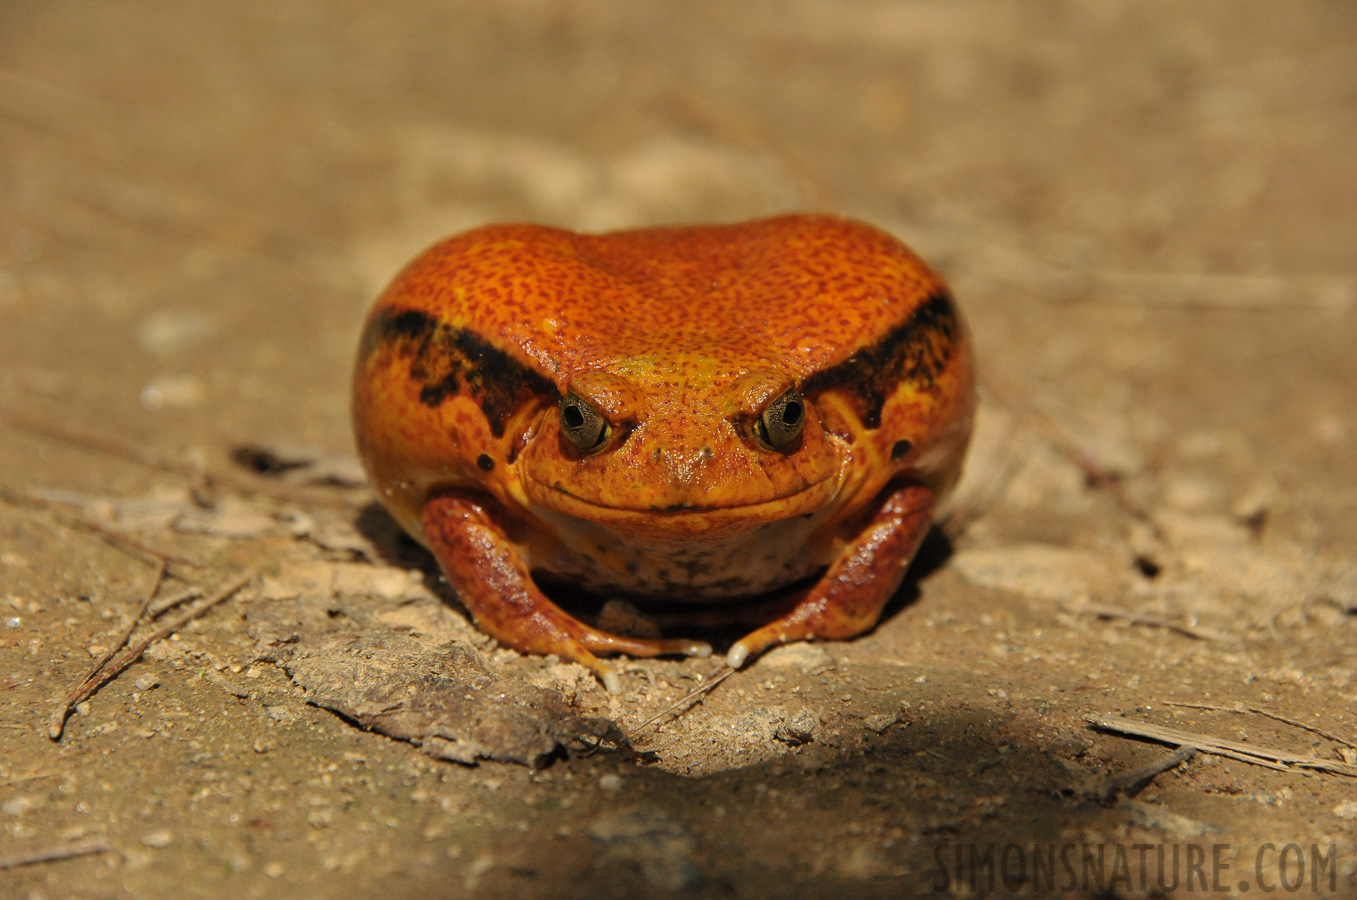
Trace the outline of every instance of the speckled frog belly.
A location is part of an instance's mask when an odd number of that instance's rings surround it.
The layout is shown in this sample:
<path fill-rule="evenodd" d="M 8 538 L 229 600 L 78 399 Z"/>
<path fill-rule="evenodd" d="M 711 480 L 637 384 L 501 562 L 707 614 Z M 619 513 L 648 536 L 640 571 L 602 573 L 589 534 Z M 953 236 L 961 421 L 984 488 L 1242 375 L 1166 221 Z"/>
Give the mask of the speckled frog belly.
<path fill-rule="evenodd" d="M 602 596 L 625 595 L 646 597 L 667 603 L 731 603 L 766 593 L 824 570 L 829 561 L 829 548 L 818 548 L 811 538 L 821 526 L 822 515 L 759 524 L 750 532 L 703 539 L 642 541 L 633 536 L 620 536 L 598 524 L 547 513 L 543 518 L 556 537 L 543 543 L 546 552 L 523 551 L 530 567 L 567 578 Z"/>

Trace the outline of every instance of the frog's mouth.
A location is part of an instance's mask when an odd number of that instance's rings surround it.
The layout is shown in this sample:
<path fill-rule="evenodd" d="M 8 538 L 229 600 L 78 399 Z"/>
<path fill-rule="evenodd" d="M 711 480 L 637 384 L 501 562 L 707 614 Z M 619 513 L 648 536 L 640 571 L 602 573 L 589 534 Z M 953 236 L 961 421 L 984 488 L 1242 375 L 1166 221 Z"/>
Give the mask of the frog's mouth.
<path fill-rule="evenodd" d="M 626 528 L 659 536 L 710 536 L 714 534 L 752 530 L 771 522 L 812 515 L 831 506 L 836 494 L 836 478 L 826 477 L 789 494 L 748 503 L 696 503 L 681 501 L 666 504 L 628 505 L 624 503 L 603 503 L 578 496 L 562 485 L 548 485 L 526 479 L 529 496 L 536 503 L 550 510 L 607 527 Z"/>

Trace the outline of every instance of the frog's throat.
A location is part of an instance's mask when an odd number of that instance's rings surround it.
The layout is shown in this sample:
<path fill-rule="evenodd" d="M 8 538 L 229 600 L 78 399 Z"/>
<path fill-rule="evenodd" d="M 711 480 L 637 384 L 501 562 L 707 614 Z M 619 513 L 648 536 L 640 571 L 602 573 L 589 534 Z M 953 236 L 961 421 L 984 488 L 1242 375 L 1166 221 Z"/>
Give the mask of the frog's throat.
<path fill-rule="evenodd" d="M 759 502 L 723 505 L 628 506 L 617 504 L 604 504 L 578 497 L 561 487 L 532 482 L 529 497 L 538 504 L 573 517 L 605 524 L 627 520 L 682 520 L 691 526 L 718 525 L 743 520 L 753 523 L 774 521 L 816 513 L 831 505 L 837 495 L 838 479 L 830 475 L 795 492 Z"/>

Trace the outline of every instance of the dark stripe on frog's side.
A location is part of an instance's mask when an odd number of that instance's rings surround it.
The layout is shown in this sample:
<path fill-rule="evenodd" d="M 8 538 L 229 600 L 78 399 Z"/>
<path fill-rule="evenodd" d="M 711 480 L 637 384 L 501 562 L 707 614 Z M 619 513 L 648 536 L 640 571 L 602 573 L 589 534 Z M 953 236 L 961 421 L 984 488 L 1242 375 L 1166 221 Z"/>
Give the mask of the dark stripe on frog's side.
<path fill-rule="evenodd" d="M 893 329 L 878 343 L 855 352 L 843 362 L 809 377 L 802 386 L 803 393 L 835 388 L 846 388 L 856 393 L 862 404 L 858 410 L 864 425 L 870 428 L 880 427 L 883 404 L 900 382 L 911 382 L 924 391 L 933 391 L 936 379 L 947 365 L 959 334 L 959 323 L 951 298 L 945 293 L 934 294 L 918 307 L 907 321 Z"/>
<path fill-rule="evenodd" d="M 509 418 L 536 395 L 546 396 L 558 402 L 560 395 L 554 383 L 471 331 L 455 328 L 424 312 L 417 310 L 393 308 L 382 310 L 368 325 L 361 340 L 360 352 L 364 360 L 382 348 L 395 355 L 410 358 L 410 377 L 421 384 L 420 401 L 430 407 L 437 407 L 454 394 L 465 393 L 479 404 L 495 436 L 502 437 Z"/>

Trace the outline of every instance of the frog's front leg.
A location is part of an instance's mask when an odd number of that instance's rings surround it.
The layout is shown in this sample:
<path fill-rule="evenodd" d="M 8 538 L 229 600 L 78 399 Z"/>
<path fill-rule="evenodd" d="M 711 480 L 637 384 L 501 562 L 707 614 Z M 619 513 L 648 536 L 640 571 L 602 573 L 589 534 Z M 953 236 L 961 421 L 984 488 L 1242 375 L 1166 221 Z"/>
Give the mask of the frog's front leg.
<path fill-rule="evenodd" d="M 592 669 L 610 693 L 618 693 L 622 687 L 615 671 L 594 654 L 623 653 L 639 657 L 673 654 L 707 657 L 712 649 L 705 643 L 686 640 L 648 640 L 611 635 L 583 624 L 550 601 L 533 581 L 526 563 L 482 505 L 471 498 L 454 494 L 430 499 L 422 509 L 423 533 L 445 576 L 480 628 L 506 645 L 523 652 L 546 654 L 556 653 Z"/>
<path fill-rule="evenodd" d="M 899 586 L 910 563 L 930 528 L 935 502 L 933 491 L 913 484 L 893 491 L 875 516 L 829 568 L 827 572 L 789 613 L 739 640 L 728 650 L 727 663 L 737 669 L 749 659 L 774 645 L 811 638 L 848 639 L 874 627 L 883 608 Z"/>

